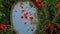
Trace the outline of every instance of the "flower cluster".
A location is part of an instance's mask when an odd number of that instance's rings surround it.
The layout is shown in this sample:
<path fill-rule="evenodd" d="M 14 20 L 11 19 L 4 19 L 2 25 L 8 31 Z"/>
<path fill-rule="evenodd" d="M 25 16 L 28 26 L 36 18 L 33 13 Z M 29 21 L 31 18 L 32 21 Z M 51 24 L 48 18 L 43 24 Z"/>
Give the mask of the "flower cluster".
<path fill-rule="evenodd" d="M 46 26 L 46 29 L 50 29 L 49 28 L 53 29 L 54 27 L 54 25 L 50 23 Z"/>
<path fill-rule="evenodd" d="M 33 20 L 33 16 L 32 15 L 28 15 L 28 14 L 27 10 L 26 12 L 23 6 L 21 4 L 20 7 L 22 10 L 23 15 L 19 17 L 22 19 L 25 18 L 23 19 L 28 19 L 29 17 L 30 21 L 30 24 L 32 24 Z M 25 24 L 27 24 L 26 20 L 24 23 Z"/>
<path fill-rule="evenodd" d="M 39 8 L 42 8 L 44 6 L 41 4 L 41 0 L 36 0 L 36 2 Z"/>
<path fill-rule="evenodd" d="M 58 2 L 57 7 L 58 8 L 60 8 L 60 2 Z"/>
<path fill-rule="evenodd" d="M 44 6 L 41 4 L 41 0 L 36 0 L 36 2 L 39 8 L 42 8 Z M 60 8 L 60 2 L 58 2 L 56 7 L 59 8 Z"/>

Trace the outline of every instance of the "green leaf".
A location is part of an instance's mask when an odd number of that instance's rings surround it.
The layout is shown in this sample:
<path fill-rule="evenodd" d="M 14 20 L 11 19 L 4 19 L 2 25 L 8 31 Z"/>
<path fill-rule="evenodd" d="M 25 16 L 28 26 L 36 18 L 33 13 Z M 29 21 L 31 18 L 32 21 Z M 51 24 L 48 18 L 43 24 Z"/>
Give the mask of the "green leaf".
<path fill-rule="evenodd" d="M 0 17 L 2 17 L 3 13 L 1 11 L 0 13 Z"/>

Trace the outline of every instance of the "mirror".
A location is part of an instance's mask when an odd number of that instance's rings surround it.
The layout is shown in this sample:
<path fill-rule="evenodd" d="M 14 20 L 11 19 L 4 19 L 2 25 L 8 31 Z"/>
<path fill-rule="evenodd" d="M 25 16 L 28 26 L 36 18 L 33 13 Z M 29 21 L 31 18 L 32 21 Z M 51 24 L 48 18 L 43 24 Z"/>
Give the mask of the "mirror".
<path fill-rule="evenodd" d="M 33 34 L 36 29 L 36 25 L 32 23 L 36 23 L 33 21 L 37 21 L 37 18 L 35 18 L 34 13 L 35 13 L 37 9 L 31 1 L 23 1 L 25 2 L 21 1 L 17 3 L 16 3 L 13 8 L 11 12 L 12 20 L 13 27 L 14 27 L 19 34 Z"/>

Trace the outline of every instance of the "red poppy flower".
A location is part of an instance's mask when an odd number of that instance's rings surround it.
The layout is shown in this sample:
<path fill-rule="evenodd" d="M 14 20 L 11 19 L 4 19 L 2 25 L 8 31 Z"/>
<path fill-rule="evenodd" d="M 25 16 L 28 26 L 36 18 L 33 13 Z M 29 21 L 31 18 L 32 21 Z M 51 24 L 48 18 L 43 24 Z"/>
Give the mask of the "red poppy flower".
<path fill-rule="evenodd" d="M 5 24 L 1 24 L 0 27 L 2 30 L 7 30 L 7 26 Z"/>
<path fill-rule="evenodd" d="M 58 8 L 60 8 L 60 2 L 58 2 L 57 7 Z"/>
<path fill-rule="evenodd" d="M 23 12 L 26 10 L 22 9 L 22 13 Z"/>
<path fill-rule="evenodd" d="M 32 20 L 33 20 L 33 16 L 32 18 L 31 14 L 29 18 Z"/>
<path fill-rule="evenodd" d="M 54 25 L 50 23 L 47 25 L 47 27 L 52 28 L 54 28 Z"/>
<path fill-rule="evenodd" d="M 23 17 L 25 17 L 27 20 L 28 16 L 27 15 Z"/>
<path fill-rule="evenodd" d="M 50 24 L 49 22 L 48 27 L 51 27 L 51 23 Z"/>
<path fill-rule="evenodd" d="M 26 16 L 27 15 L 25 11 L 23 15 Z"/>
<path fill-rule="evenodd" d="M 43 5 L 42 4 L 38 4 L 39 9 L 40 8 L 43 8 Z"/>
<path fill-rule="evenodd" d="M 25 13 L 28 14 L 28 12 Z"/>
<path fill-rule="evenodd" d="M 24 24 L 27 24 L 27 22 L 24 22 Z"/>
<path fill-rule="evenodd" d="M 20 4 L 20 8 L 23 8 L 22 4 L 21 6 Z"/>
<path fill-rule="evenodd" d="M 41 0 L 36 0 L 36 4 L 37 3 L 41 2 Z"/>
<path fill-rule="evenodd" d="M 50 27 L 52 30 L 54 27 L 54 25 L 52 23 Z"/>
<path fill-rule="evenodd" d="M 24 13 L 24 18 L 28 19 L 26 18 L 28 18 L 27 13 Z"/>
<path fill-rule="evenodd" d="M 24 16 L 28 15 L 28 12 L 24 12 Z"/>
<path fill-rule="evenodd" d="M 23 16 L 20 17 L 23 19 Z"/>

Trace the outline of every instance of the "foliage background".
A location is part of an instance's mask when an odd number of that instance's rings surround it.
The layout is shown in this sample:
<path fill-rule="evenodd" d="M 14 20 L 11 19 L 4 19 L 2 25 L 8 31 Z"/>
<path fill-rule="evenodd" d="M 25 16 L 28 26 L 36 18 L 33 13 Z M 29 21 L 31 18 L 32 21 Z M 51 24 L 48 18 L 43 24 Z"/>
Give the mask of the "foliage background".
<path fill-rule="evenodd" d="M 0 0 L 0 24 L 6 24 L 7 26 L 7 30 L 5 31 L 6 30 L 1 30 L 0 28 L 0 34 L 16 34 L 16 33 L 13 28 L 11 24 L 10 18 L 10 14 L 11 10 L 13 4 L 17 2 L 17 0 Z"/>
<path fill-rule="evenodd" d="M 38 10 L 36 10 L 40 12 L 37 12 L 37 17 L 39 20 L 39 21 L 37 25 L 37 29 L 35 33 L 36 34 L 45 34 L 43 33 L 49 34 L 47 33 L 52 34 L 60 34 L 60 17 L 57 15 L 60 13 L 60 9 L 56 8 L 57 3 L 60 1 L 60 0 L 42 0 L 41 4 L 44 6 L 44 7 L 40 9 L 37 5 L 36 1 L 34 0 L 30 0 L 35 3 L 36 7 L 38 7 Z M 3 34 L 15 34 L 15 33 L 11 25 L 10 18 L 10 12 L 13 4 L 17 2 L 17 0 L 0 0 L 0 25 L 2 23 L 7 25 L 7 30 L 5 31 L 0 29 L 0 33 Z M 52 29 L 46 30 L 46 28 L 45 28 L 48 23 L 52 23 L 55 27 Z M 56 23 L 56 21 L 57 21 L 57 22 Z M 50 31 L 52 32 L 49 32 Z"/>

